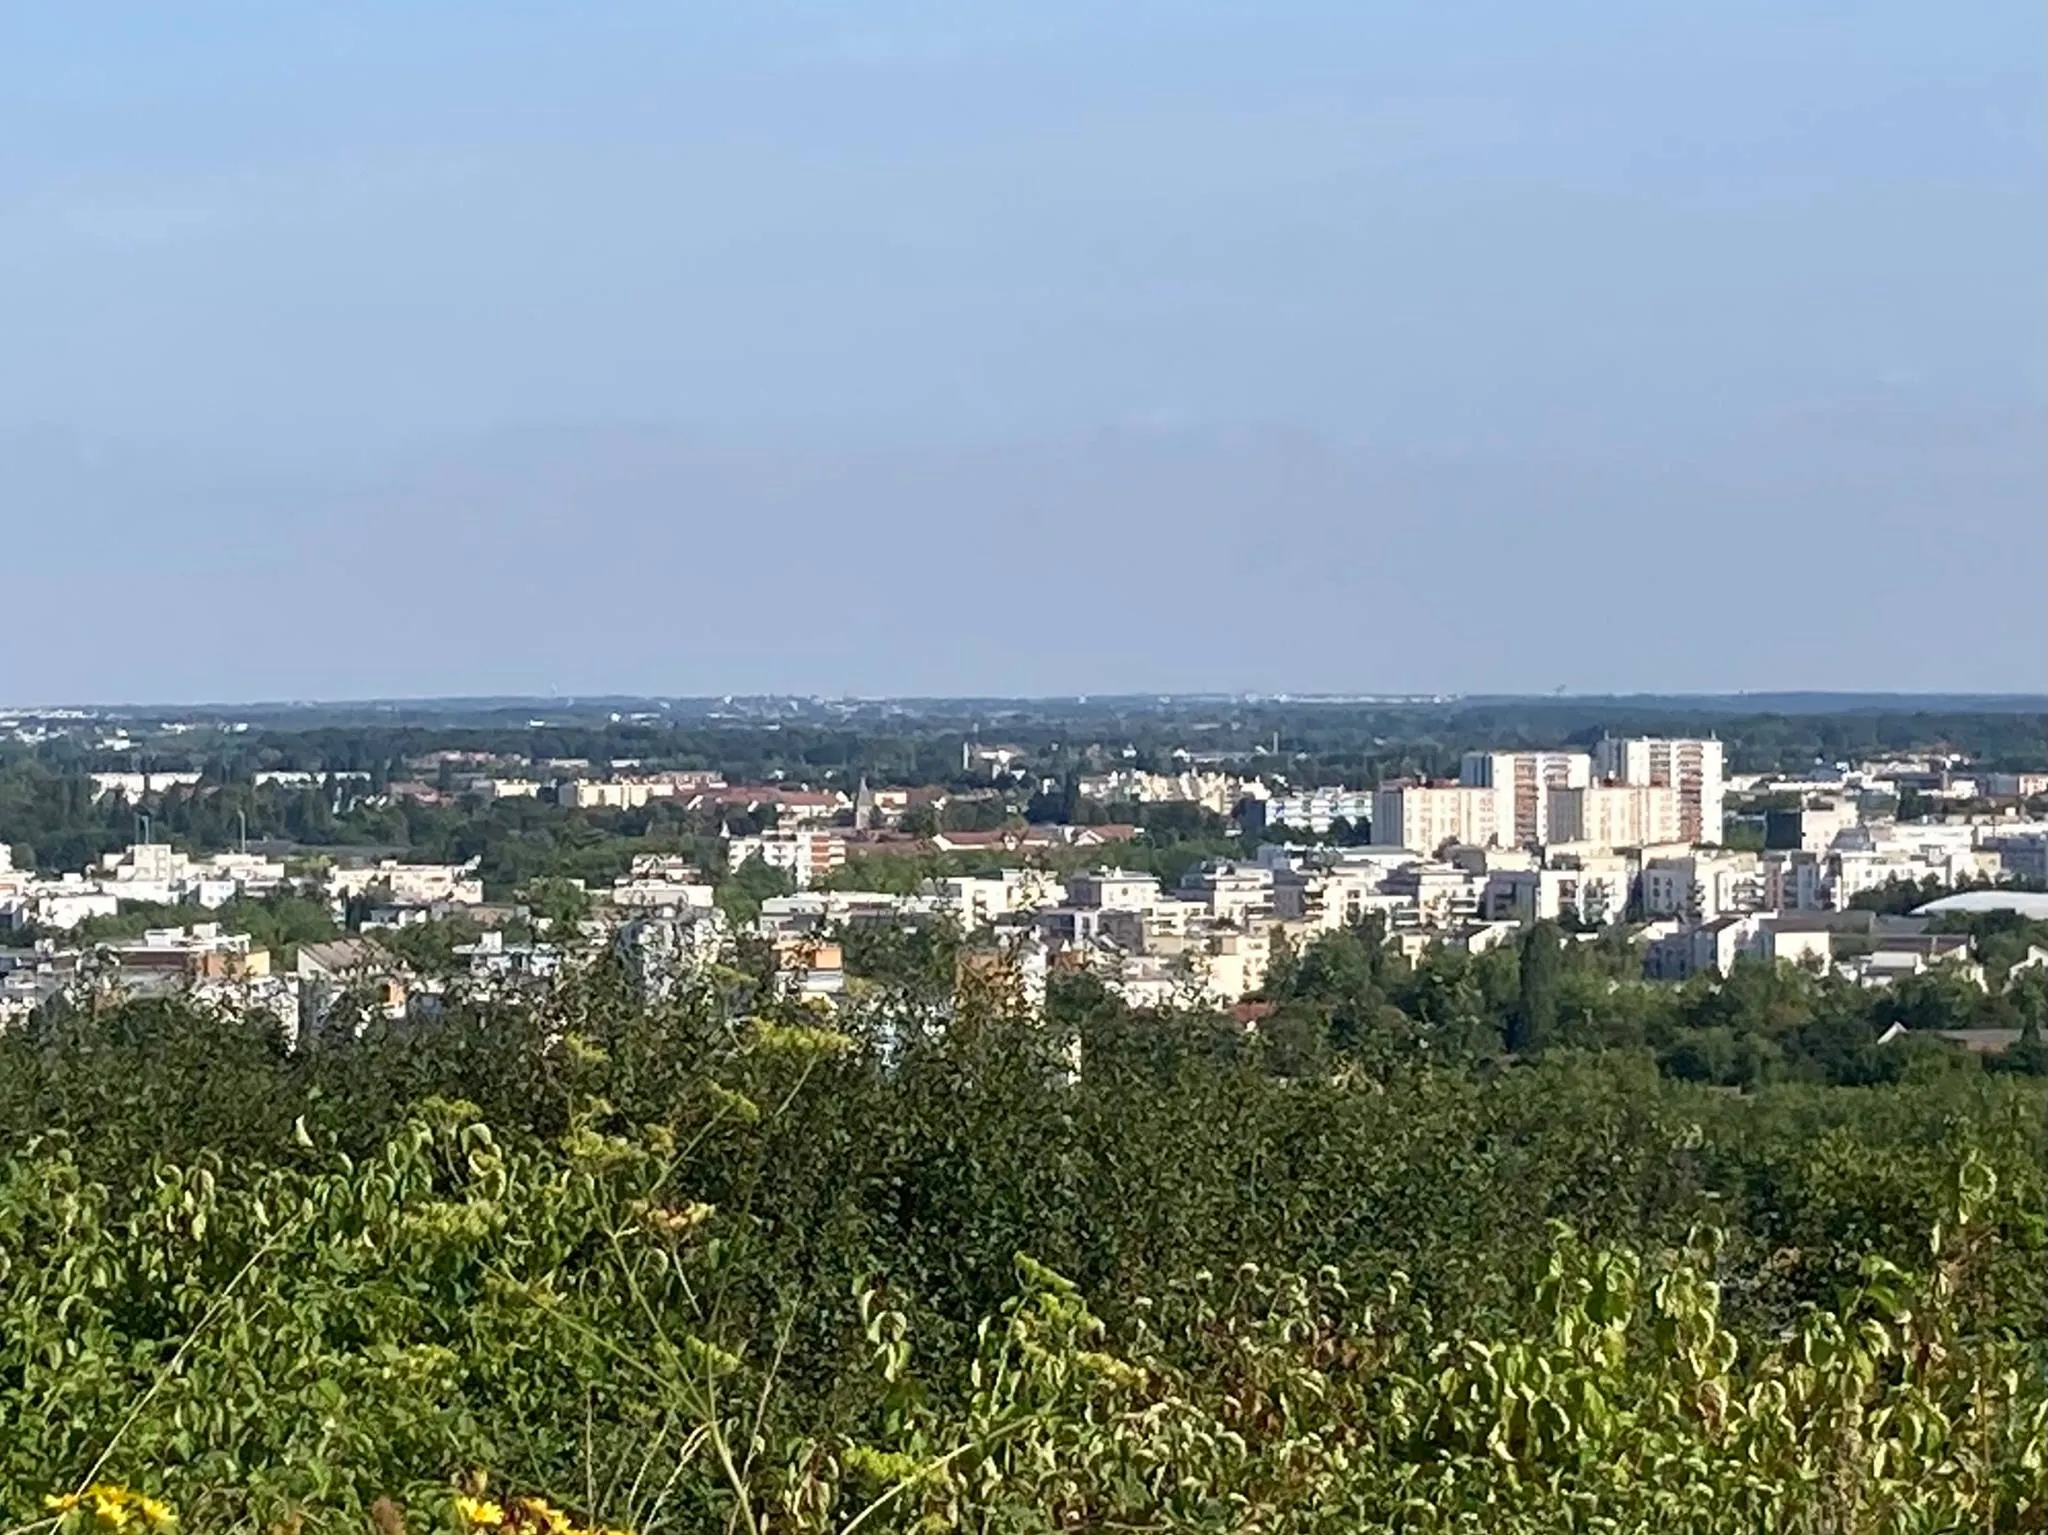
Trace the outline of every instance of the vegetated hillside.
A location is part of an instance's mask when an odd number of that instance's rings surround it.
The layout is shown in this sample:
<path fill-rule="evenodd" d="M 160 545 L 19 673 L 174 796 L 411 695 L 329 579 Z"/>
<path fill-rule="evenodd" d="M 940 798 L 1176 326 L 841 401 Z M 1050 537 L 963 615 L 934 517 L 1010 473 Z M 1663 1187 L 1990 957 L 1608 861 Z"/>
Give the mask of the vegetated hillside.
<path fill-rule="evenodd" d="M 1874 1087 L 1774 1084 L 1745 1093 L 1669 1078 L 1645 1051 L 1431 1058 L 1427 1040 L 1324 1013 L 1324 1036 L 1244 1034 L 1210 1018 L 1132 1016 L 1084 986 L 1061 988 L 1041 1021 L 979 993 L 931 1000 L 883 989 L 829 1025 L 722 972 L 700 995 L 650 1010 L 601 969 L 539 1006 L 461 1006 L 439 1024 L 288 1056 L 258 1027 L 156 1004 L 87 1012 L 0 1035 L 0 1521 L 140 1529 L 173 1511 L 187 1530 L 605 1527 L 643 1531 L 2023 1530 L 2048 1521 L 2048 1207 L 2040 1078 L 1945 1067 Z"/>

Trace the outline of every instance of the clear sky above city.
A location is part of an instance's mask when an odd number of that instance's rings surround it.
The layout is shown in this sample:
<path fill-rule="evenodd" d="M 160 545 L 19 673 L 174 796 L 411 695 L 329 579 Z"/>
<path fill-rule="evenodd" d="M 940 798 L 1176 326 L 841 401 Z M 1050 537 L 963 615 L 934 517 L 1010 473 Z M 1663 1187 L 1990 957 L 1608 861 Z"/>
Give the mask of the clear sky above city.
<path fill-rule="evenodd" d="M 538 3 L 22 3 L 5 6 L 0 97 L 0 462 L 16 702 L 573 692 L 1670 691 L 1781 687 L 2038 691 L 2048 679 L 2043 10 L 2036 0 L 1348 3 Z"/>

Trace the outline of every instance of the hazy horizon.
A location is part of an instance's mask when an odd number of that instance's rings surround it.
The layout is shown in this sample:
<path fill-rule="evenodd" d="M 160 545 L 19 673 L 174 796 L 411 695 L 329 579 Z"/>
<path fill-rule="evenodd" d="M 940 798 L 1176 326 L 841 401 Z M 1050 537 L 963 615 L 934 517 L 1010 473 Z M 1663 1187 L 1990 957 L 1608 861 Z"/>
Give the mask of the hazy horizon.
<path fill-rule="evenodd" d="M 1818 691 L 2039 694 L 2048 678 L 2044 79 L 2048 32 L 2039 8 L 1738 2 L 1689 15 L 1629 7 L 1222 5 L 765 6 L 721 16 L 644 3 L 274 8 L 218 0 L 166 13 L 126 0 L 103 8 L 30 7 L 0 65 L 0 310 L 14 366 L 0 372 L 0 492 L 9 511 L 10 603 L 31 658 L 5 692 L 44 699 L 257 701 L 571 695 L 1071 696 L 1076 693 L 1677 694 Z"/>
<path fill-rule="evenodd" d="M 276 698 L 0 699 L 0 715 L 34 717 L 72 710 L 112 715 L 244 710 L 261 715 L 350 709 L 458 711 L 467 707 L 534 707 L 578 710 L 623 703 L 686 705 L 772 701 L 852 707 L 875 705 L 913 707 L 952 704 L 1036 706 L 1136 704 L 1164 707 L 1218 703 L 1305 708 L 1549 705 L 1565 708 L 1605 705 L 1672 713 L 1740 712 L 1746 706 L 1760 713 L 1870 713 L 1911 707 L 1980 712 L 2027 712 L 2048 707 L 2048 693 L 1846 691 L 1823 689 L 1786 689 L 1709 692 L 1618 693 L 1390 692 L 1330 693 L 1286 690 L 1245 693 L 1197 689 L 1180 692 L 1119 692 L 903 694 L 728 693 L 652 694 L 600 690 L 574 694 L 495 693 L 430 695 L 418 694 Z"/>

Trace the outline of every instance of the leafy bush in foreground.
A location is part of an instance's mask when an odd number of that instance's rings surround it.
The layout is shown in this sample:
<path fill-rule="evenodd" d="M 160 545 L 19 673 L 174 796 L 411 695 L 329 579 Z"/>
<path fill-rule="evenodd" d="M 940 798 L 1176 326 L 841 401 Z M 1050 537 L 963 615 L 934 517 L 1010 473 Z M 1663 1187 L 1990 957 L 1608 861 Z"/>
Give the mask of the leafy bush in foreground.
<path fill-rule="evenodd" d="M 2048 1522 L 2039 1091 L 1990 1080 L 1740 1097 L 1670 1082 L 1622 1058 L 1321 1081 L 1270 1074 L 1256 1047 L 1157 1022 L 1090 1025 L 1080 1057 L 996 1016 L 828 1032 L 794 1014 L 729 1023 L 697 1004 L 664 1015 L 570 994 L 538 1015 L 509 1009 L 308 1059 L 264 1054 L 232 1020 L 129 1015 L 65 1037 L 0 1041 L 8 1150 L 0 1162 L 0 1525 L 98 1528 L 94 1486 L 163 1500 L 190 1530 L 385 1529 L 850 1531 L 2029 1530 Z"/>

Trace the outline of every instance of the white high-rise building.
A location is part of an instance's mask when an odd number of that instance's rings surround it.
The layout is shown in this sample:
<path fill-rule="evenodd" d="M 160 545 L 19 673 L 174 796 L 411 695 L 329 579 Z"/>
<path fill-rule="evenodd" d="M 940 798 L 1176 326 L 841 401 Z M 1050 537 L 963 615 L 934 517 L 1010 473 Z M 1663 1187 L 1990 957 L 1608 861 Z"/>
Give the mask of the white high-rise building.
<path fill-rule="evenodd" d="M 1630 785 L 1669 786 L 1678 792 L 1679 839 L 1698 845 L 1719 845 L 1723 839 L 1725 781 L 1723 744 L 1714 739 L 1610 738 L 1597 743 L 1595 766 L 1601 777 Z"/>
<path fill-rule="evenodd" d="M 1513 822 L 1504 825 L 1497 819 L 1501 803 L 1494 789 L 1450 783 L 1427 783 L 1408 781 L 1381 786 L 1373 796 L 1372 834 L 1376 843 L 1433 853 L 1449 842 L 1479 846 L 1499 845 L 1513 840 Z"/>
<path fill-rule="evenodd" d="M 1602 783 L 1581 787 L 1549 791 L 1549 826 L 1552 843 L 1584 843 L 1601 849 L 1636 848 L 1682 841 L 1680 792 L 1668 785 L 1641 785 Z"/>
<path fill-rule="evenodd" d="M 1555 750 L 1468 752 L 1461 759 L 1460 782 L 1462 786 L 1492 789 L 1496 798 L 1495 819 L 1501 841 L 1522 845 L 1539 844 L 1553 840 L 1549 827 L 1549 799 L 1551 790 L 1586 787 L 1592 781 L 1592 758 L 1585 752 Z"/>

